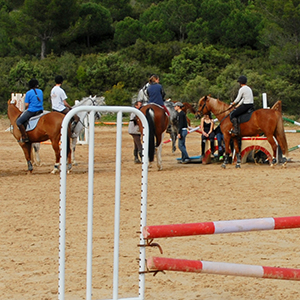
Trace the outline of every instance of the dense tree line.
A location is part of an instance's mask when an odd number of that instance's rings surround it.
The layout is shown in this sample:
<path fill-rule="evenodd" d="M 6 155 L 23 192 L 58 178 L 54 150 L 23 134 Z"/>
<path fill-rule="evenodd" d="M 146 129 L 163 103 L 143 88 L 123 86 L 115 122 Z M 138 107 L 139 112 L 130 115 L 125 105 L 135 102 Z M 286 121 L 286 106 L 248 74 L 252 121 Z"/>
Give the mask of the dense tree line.
<path fill-rule="evenodd" d="M 300 115 L 300 1 L 292 0 L 166 0 L 161 1 L 143 0 L 95 0 L 91 1 L 79 0 L 0 0 L 0 77 L 2 83 L 0 87 L 0 111 L 5 113 L 8 100 L 11 92 L 26 92 L 28 80 L 36 76 L 47 100 L 54 83 L 54 76 L 59 73 L 65 78 L 64 87 L 71 101 L 89 95 L 104 95 L 110 105 L 130 105 L 132 97 L 145 83 L 150 74 L 155 73 L 159 74 L 168 98 L 195 103 L 202 95 L 209 94 L 229 102 L 236 96 L 238 87 L 236 80 L 241 73 L 247 76 L 249 84 L 253 89 L 257 108 L 261 107 L 261 93 L 267 93 L 270 106 L 280 98 L 285 112 Z M 49 108 L 48 101 L 45 108 Z"/>

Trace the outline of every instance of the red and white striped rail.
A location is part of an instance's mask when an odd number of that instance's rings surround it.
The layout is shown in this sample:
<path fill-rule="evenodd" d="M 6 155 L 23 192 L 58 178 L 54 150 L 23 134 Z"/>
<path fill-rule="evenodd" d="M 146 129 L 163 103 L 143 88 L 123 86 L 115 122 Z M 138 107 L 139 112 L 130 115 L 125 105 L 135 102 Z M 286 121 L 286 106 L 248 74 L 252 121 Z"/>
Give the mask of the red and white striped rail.
<path fill-rule="evenodd" d="M 199 223 L 177 224 L 166 225 L 150 226 L 145 226 L 143 229 L 143 235 L 145 239 L 161 238 L 181 236 L 201 235 L 212 234 L 228 233 L 241 232 L 251 231 L 270 230 L 287 229 L 296 228 L 300 228 L 300 216 L 293 216 L 289 217 L 265 218 L 251 219 L 233 220 L 225 221 L 207 222 Z"/>
<path fill-rule="evenodd" d="M 264 278 L 274 279 L 289 280 L 293 280 L 300 281 L 300 270 L 298 269 L 285 268 L 269 267 L 253 265 L 237 264 L 232 263 L 216 262 L 203 261 L 193 260 L 177 259 L 157 257 L 152 257 L 147 260 L 147 267 L 149 270 L 176 271 L 202 273 L 222 275 L 243 276 L 247 277 Z"/>

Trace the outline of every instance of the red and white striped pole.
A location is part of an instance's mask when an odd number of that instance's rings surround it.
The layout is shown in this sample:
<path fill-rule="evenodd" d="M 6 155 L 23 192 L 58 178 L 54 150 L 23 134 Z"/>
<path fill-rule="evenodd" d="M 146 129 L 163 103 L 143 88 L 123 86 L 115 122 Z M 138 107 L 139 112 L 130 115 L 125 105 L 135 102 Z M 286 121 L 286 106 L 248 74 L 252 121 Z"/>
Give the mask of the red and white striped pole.
<path fill-rule="evenodd" d="M 143 235 L 145 239 L 161 238 L 181 236 L 201 235 L 212 234 L 228 233 L 241 232 L 251 231 L 270 230 L 287 229 L 294 228 L 300 228 L 300 216 L 294 216 L 290 217 L 265 218 L 255 219 L 251 219 L 233 220 L 225 221 L 207 222 L 199 223 L 177 224 L 168 225 L 148 226 L 143 227 Z"/>
<path fill-rule="evenodd" d="M 229 263 L 219 262 L 214 262 L 193 260 L 177 259 L 157 257 L 152 257 L 147 260 L 147 268 L 150 270 L 171 271 L 175 271 L 190 272 L 211 274 L 224 275 L 240 276 L 260 278 L 278 279 L 285 280 L 293 280 L 300 281 L 300 270 L 298 269 L 284 268 L 270 267 L 251 265 Z"/>

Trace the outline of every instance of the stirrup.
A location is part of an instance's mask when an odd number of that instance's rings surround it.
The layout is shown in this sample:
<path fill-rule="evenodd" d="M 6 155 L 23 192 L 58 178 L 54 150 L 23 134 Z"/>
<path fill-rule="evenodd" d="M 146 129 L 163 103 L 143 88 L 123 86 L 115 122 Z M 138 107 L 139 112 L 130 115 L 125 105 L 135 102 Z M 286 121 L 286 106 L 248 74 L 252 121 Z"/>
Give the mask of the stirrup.
<path fill-rule="evenodd" d="M 21 139 L 17 141 L 20 143 L 29 143 L 30 141 L 28 137 L 21 137 Z"/>

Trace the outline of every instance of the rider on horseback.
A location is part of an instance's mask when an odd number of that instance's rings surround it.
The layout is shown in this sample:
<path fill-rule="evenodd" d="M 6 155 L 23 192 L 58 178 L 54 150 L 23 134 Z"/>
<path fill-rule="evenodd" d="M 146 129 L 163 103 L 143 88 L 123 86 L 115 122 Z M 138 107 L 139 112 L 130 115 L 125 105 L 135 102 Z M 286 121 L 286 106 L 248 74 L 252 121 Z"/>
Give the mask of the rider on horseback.
<path fill-rule="evenodd" d="M 60 74 L 55 77 L 55 81 L 56 85 L 52 88 L 51 93 L 52 110 L 55 111 L 62 113 L 65 115 L 73 108 L 66 102 L 67 96 L 65 92 L 61 87 L 61 86 L 63 82 L 63 78 Z M 72 133 L 76 126 L 79 121 L 79 117 L 75 114 L 71 120 L 75 119 L 74 120 L 72 124 Z"/>
<path fill-rule="evenodd" d="M 43 112 L 43 91 L 37 88 L 39 84 L 37 80 L 35 79 L 31 79 L 28 84 L 30 90 L 26 93 L 24 103 L 25 101 L 25 107 L 26 109 L 20 116 L 16 121 L 16 123 L 20 131 L 22 136 L 19 142 L 24 143 L 28 143 L 29 139 L 27 135 L 24 123 L 26 123 L 30 118 Z"/>
<path fill-rule="evenodd" d="M 165 92 L 164 91 L 161 84 L 159 84 L 159 76 L 152 74 L 149 80 L 149 85 L 147 89 L 147 93 L 149 97 L 149 103 L 155 103 L 163 107 L 167 115 L 170 116 L 170 114 L 164 103 Z"/>
<path fill-rule="evenodd" d="M 238 122 L 237 120 L 238 116 L 246 112 L 253 107 L 254 100 L 253 99 L 253 94 L 252 89 L 248 86 L 246 85 L 247 81 L 247 77 L 243 75 L 238 78 L 237 82 L 241 83 L 240 84 L 240 88 L 237 97 L 229 107 L 229 109 L 233 107 L 234 105 L 238 104 L 236 109 L 233 110 L 230 114 L 230 119 L 233 125 L 233 128 L 228 132 L 234 135 L 238 135 L 239 133 Z"/>

